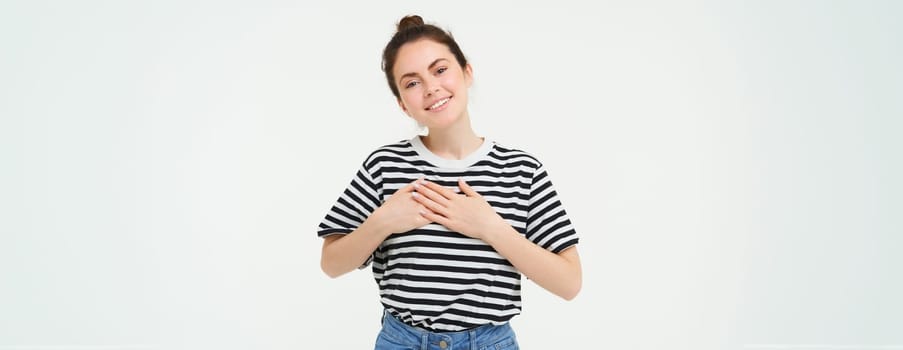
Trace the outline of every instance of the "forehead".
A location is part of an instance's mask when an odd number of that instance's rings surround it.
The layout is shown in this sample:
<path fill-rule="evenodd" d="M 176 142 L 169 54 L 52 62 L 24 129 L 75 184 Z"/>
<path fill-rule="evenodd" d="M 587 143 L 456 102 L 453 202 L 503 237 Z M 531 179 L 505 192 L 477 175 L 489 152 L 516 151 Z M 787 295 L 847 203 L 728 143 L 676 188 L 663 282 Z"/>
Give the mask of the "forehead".
<path fill-rule="evenodd" d="M 437 59 L 444 58 L 454 62 L 454 56 L 446 45 L 427 39 L 420 40 L 404 44 L 399 50 L 397 55 L 395 64 L 393 68 L 393 72 L 396 77 L 401 77 L 401 75 L 412 72 L 417 72 L 428 69 L 428 66 Z"/>

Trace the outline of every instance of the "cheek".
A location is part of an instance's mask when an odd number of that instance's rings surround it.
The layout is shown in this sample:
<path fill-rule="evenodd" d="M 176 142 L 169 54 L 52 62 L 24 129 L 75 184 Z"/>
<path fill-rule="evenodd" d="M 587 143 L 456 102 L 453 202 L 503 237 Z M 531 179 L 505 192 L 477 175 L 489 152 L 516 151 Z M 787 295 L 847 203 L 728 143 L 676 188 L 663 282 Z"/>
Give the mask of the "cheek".
<path fill-rule="evenodd" d="M 400 97 L 400 101 L 403 106 L 408 109 L 409 109 L 412 107 L 410 102 L 410 98 L 404 94 L 401 94 Z"/>
<path fill-rule="evenodd" d="M 404 101 L 408 104 L 416 104 L 420 102 L 422 95 L 420 89 L 416 88 L 412 88 L 404 90 L 400 93 Z"/>
<path fill-rule="evenodd" d="M 453 74 L 446 75 L 448 76 L 443 77 L 443 84 L 447 86 L 456 88 L 461 86 L 464 84 L 463 77 L 457 76 Z"/>

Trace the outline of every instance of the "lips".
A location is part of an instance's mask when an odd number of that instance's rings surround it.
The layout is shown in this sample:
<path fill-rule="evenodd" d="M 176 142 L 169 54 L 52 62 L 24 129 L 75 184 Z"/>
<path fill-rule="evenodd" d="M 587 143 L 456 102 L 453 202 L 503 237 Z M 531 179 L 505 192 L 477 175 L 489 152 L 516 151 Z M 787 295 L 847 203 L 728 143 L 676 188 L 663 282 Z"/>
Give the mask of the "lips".
<path fill-rule="evenodd" d="M 424 110 L 434 110 L 439 109 L 447 104 L 452 97 L 453 96 L 448 96 L 450 97 L 443 98 L 438 100 Z"/>

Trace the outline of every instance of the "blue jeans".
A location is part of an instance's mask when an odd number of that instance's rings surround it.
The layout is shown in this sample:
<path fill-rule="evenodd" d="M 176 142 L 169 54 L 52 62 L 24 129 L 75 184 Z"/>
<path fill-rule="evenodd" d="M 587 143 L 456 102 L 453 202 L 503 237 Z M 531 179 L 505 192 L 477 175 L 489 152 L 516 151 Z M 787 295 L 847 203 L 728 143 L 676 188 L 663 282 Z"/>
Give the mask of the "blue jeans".
<path fill-rule="evenodd" d="M 377 338 L 375 350 L 519 350 L 514 332 L 508 323 L 501 325 L 485 325 L 467 330 L 454 332 L 432 332 L 405 324 L 388 313 L 384 312 L 381 330 Z"/>

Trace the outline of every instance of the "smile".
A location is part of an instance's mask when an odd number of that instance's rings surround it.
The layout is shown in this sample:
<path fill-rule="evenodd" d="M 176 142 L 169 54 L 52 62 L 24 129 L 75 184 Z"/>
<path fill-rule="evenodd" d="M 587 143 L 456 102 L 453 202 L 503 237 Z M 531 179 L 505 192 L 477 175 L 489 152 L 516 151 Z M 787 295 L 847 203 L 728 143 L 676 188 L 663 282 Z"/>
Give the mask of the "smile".
<path fill-rule="evenodd" d="M 448 97 L 440 100 L 435 103 L 427 108 L 425 109 L 430 110 L 435 110 L 440 108 L 446 105 L 450 99 L 452 97 Z"/>

